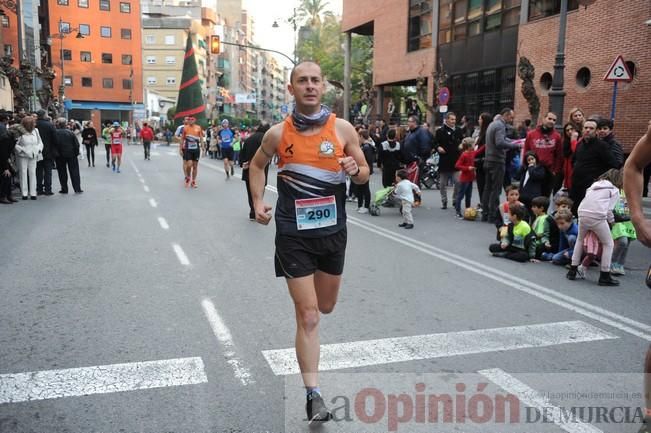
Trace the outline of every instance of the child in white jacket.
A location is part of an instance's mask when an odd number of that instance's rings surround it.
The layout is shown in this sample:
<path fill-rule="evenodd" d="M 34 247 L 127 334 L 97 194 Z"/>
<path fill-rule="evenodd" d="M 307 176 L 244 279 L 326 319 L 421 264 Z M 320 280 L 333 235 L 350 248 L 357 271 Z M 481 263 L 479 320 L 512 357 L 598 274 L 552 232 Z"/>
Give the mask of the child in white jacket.
<path fill-rule="evenodd" d="M 416 185 L 407 179 L 407 170 L 398 170 L 396 173 L 396 187 L 394 193 L 397 198 L 401 200 L 401 206 L 403 218 L 403 223 L 399 224 L 400 227 L 404 227 L 406 229 L 413 229 L 414 225 L 414 222 L 412 214 L 412 207 L 414 206 L 415 198 L 415 193 L 420 196 L 420 188 Z"/>
<path fill-rule="evenodd" d="M 623 184 L 623 176 L 621 171 L 616 169 L 610 169 L 596 180 L 588 189 L 585 196 L 578 209 L 579 225 L 578 235 L 572 257 L 571 267 L 567 274 L 567 279 L 574 280 L 577 276 L 577 271 L 583 251 L 583 240 L 587 232 L 591 231 L 596 234 L 602 245 L 602 252 L 600 266 L 601 270 L 598 284 L 602 286 L 619 286 L 619 281 L 612 278 L 610 271 L 611 261 L 614 245 L 610 230 L 609 224 L 614 222 L 613 210 L 619 199 L 619 192 Z M 584 276 L 579 274 L 580 279 Z"/>

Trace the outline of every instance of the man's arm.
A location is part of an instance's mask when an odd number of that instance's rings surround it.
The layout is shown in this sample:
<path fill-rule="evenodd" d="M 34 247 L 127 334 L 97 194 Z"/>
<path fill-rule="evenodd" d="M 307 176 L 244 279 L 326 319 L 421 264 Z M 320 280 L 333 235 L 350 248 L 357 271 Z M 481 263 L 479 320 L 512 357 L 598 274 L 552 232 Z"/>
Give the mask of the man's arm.
<path fill-rule="evenodd" d="M 636 230 L 638 239 L 647 246 L 651 248 L 651 221 L 647 220 L 644 215 L 642 205 L 643 175 L 644 168 L 651 162 L 651 121 L 649 121 L 647 132 L 637 142 L 624 167 L 624 189 L 631 214 L 631 218 Z"/>
<path fill-rule="evenodd" d="M 280 143 L 284 124 L 280 123 L 275 125 L 266 132 L 257 151 L 249 163 L 249 182 L 256 220 L 258 223 L 267 225 L 271 219 L 271 212 L 272 206 L 264 203 L 263 198 L 265 186 L 265 168 L 275 154 Z"/>
<path fill-rule="evenodd" d="M 499 127 L 495 129 L 494 141 L 496 148 L 501 149 L 514 149 L 520 147 L 512 142 L 513 141 L 506 136 L 506 127 Z"/>
<path fill-rule="evenodd" d="M 346 156 L 339 161 L 340 164 L 344 170 L 350 177 L 352 182 L 356 184 L 364 184 L 369 180 L 370 171 L 360 145 L 358 135 L 352 125 L 345 120 L 337 119 L 337 132 L 344 141 L 344 152 Z"/>

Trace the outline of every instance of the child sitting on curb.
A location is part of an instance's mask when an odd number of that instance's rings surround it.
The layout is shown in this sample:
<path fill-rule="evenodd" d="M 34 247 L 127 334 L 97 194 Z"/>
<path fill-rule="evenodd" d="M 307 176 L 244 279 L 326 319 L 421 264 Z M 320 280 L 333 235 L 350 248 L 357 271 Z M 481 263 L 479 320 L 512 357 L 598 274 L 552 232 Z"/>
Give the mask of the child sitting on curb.
<path fill-rule="evenodd" d="M 556 213 L 555 218 L 555 222 L 559 231 L 559 249 L 558 253 L 554 254 L 551 259 L 552 263 L 560 266 L 564 266 L 570 263 L 578 233 L 578 225 L 574 222 L 572 212 L 568 209 L 559 209 Z"/>
<path fill-rule="evenodd" d="M 504 234 L 501 239 L 500 243 L 490 244 L 489 251 L 496 257 L 500 257 L 519 262 L 528 262 L 526 261 L 536 262 L 535 255 L 535 237 L 530 225 L 523 219 L 527 216 L 524 208 L 521 204 L 515 203 L 509 206 L 509 216 L 510 222 Z"/>

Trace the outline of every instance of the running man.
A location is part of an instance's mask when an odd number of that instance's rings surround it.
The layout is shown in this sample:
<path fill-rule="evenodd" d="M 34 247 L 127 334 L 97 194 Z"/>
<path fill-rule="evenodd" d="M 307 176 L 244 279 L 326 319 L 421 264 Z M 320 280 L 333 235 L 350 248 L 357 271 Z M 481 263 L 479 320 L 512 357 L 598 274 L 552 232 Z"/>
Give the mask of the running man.
<path fill-rule="evenodd" d="M 184 162 L 185 187 L 197 188 L 196 180 L 199 160 L 201 151 L 201 146 L 204 136 L 204 132 L 200 125 L 195 124 L 195 118 L 190 116 L 187 120 L 187 124 L 183 129 L 181 135 L 180 153 Z"/>
<path fill-rule="evenodd" d="M 226 179 L 228 180 L 230 176 L 234 175 L 233 148 L 234 132 L 230 129 L 228 120 L 224 119 L 221 124 L 222 128 L 218 132 L 221 154 L 223 158 L 224 169 L 226 173 Z"/>
<path fill-rule="evenodd" d="M 306 409 L 309 422 L 327 421 L 332 417 L 320 393 L 318 377 L 319 353 L 319 312 L 326 314 L 332 312 L 336 303 L 343 271 L 347 238 L 345 204 L 347 174 L 355 184 L 364 184 L 369 179 L 369 169 L 361 149 L 356 131 L 349 122 L 335 117 L 320 101 L 325 88 L 321 68 L 313 62 L 303 62 L 293 68 L 288 89 L 295 99 L 295 111 L 283 122 L 272 127 L 266 134 L 249 167 L 250 182 L 256 221 L 267 226 L 271 218 L 271 207 L 263 201 L 265 178 L 264 168 L 276 153 L 279 157 L 277 186 L 278 198 L 276 209 L 275 271 L 277 277 L 284 277 L 294 304 L 297 327 L 295 344 L 297 357 L 306 391 Z"/>
<path fill-rule="evenodd" d="M 111 146 L 112 169 L 114 173 L 115 172 L 120 173 L 121 162 L 122 158 L 123 146 L 123 140 L 124 132 L 121 127 L 119 122 L 114 122 L 112 127 L 109 131 L 109 134 Z"/>
<path fill-rule="evenodd" d="M 110 165 L 111 157 L 111 146 L 112 146 L 109 132 L 111 128 L 111 123 L 107 121 L 101 135 L 104 141 L 105 148 L 106 154 L 106 165 L 107 169 Z"/>

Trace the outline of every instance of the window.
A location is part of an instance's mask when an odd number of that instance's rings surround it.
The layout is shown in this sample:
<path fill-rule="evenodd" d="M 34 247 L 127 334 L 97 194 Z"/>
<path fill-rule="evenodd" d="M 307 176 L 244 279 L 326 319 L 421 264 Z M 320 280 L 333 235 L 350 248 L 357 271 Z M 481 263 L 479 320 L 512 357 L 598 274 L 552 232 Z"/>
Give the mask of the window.
<path fill-rule="evenodd" d="M 503 18 L 502 27 L 506 28 L 519 25 L 520 19 L 520 1 L 512 0 L 504 0 L 503 11 Z"/>
<path fill-rule="evenodd" d="M 145 43 L 148 44 L 155 44 L 155 35 L 146 35 L 145 38 Z"/>
<path fill-rule="evenodd" d="M 7 56 L 11 56 L 13 52 L 13 48 L 12 45 L 8 44 L 5 44 L 4 47 L 4 54 Z"/>
<path fill-rule="evenodd" d="M 69 4 L 69 0 L 57 0 L 57 4 L 59 5 L 68 6 Z"/>
<path fill-rule="evenodd" d="M 452 13 L 453 7 L 452 0 L 440 0 L 439 17 L 439 36 L 438 40 L 439 44 L 444 44 L 452 42 Z"/>
<path fill-rule="evenodd" d="M 66 22 L 60 22 L 59 31 L 61 33 L 66 33 L 64 34 L 70 33 L 70 28 L 71 30 L 70 23 Z"/>
<path fill-rule="evenodd" d="M 540 87 L 543 92 L 544 93 L 548 92 L 551 89 L 553 80 L 551 73 L 547 72 L 546 72 L 541 75 L 540 82 Z"/>
<path fill-rule="evenodd" d="M 577 71 L 576 78 L 576 83 L 579 88 L 584 89 L 588 87 L 591 81 L 591 73 L 590 69 L 586 67 L 582 67 Z"/>
<path fill-rule="evenodd" d="M 502 17 L 502 0 L 488 0 L 486 4 L 486 12 L 485 31 L 489 31 L 499 29 L 501 25 Z"/>
<path fill-rule="evenodd" d="M 157 78 L 155 77 L 148 77 L 147 79 L 147 83 L 150 85 L 154 85 L 157 84 Z"/>
<path fill-rule="evenodd" d="M 82 77 L 81 82 L 82 87 L 92 87 L 92 78 L 90 77 Z"/>
<path fill-rule="evenodd" d="M 63 52 L 63 60 L 69 61 L 72 60 L 72 54 L 71 50 L 64 49 L 62 52 Z"/>
<path fill-rule="evenodd" d="M 132 63 L 132 55 L 128 55 L 122 55 L 122 64 L 125 65 L 131 65 Z"/>
<path fill-rule="evenodd" d="M 99 2 L 100 10 L 105 11 L 110 11 L 110 0 L 99 0 Z"/>
<path fill-rule="evenodd" d="M 561 0 L 529 0 L 529 21 L 531 21 L 539 19 L 558 14 L 560 13 L 560 8 Z M 568 10 L 574 10 L 578 9 L 578 0 L 568 0 Z"/>
<path fill-rule="evenodd" d="M 132 87 L 132 80 L 130 79 L 123 79 L 122 82 L 122 88 L 126 90 L 130 90 Z"/>
<path fill-rule="evenodd" d="M 78 0 L 77 3 L 79 8 L 88 8 L 89 6 L 89 0 Z"/>
<path fill-rule="evenodd" d="M 71 76 L 64 76 L 64 83 L 66 87 L 72 87 L 73 81 Z"/>
<path fill-rule="evenodd" d="M 156 57 L 154 56 L 147 56 L 146 59 L 146 63 L 149 64 L 156 64 Z"/>
<path fill-rule="evenodd" d="M 80 61 L 83 62 L 91 62 L 92 60 L 92 56 L 91 52 L 86 51 L 82 51 L 80 54 Z"/>
<path fill-rule="evenodd" d="M 103 88 L 113 88 L 113 79 L 111 78 L 103 78 Z"/>
<path fill-rule="evenodd" d="M 84 36 L 89 36 L 90 34 L 90 26 L 87 24 L 80 24 L 79 27 L 79 33 Z"/>
<path fill-rule="evenodd" d="M 132 33 L 131 34 L 131 29 L 121 29 L 121 39 L 131 39 Z"/>
<path fill-rule="evenodd" d="M 2 27 L 7 28 L 10 26 L 9 19 L 10 18 L 6 15 L 2 15 L 1 17 Z"/>
<path fill-rule="evenodd" d="M 106 38 L 111 38 L 111 27 L 101 27 L 101 37 Z"/>
<path fill-rule="evenodd" d="M 176 64 L 176 57 L 174 56 L 166 56 L 165 60 L 166 62 L 166 64 Z"/>
<path fill-rule="evenodd" d="M 175 36 L 173 35 L 166 35 L 164 41 L 165 41 L 165 45 L 174 45 L 175 43 Z"/>
<path fill-rule="evenodd" d="M 167 77 L 166 81 L 167 85 L 172 85 L 176 84 L 176 78 L 174 77 Z"/>
<path fill-rule="evenodd" d="M 122 2 L 120 2 L 120 12 L 123 13 L 130 13 L 131 11 L 131 7 L 130 3 Z"/>
<path fill-rule="evenodd" d="M 111 64 L 113 63 L 112 58 L 112 53 L 102 53 L 102 63 L 105 64 Z"/>
<path fill-rule="evenodd" d="M 432 47 L 432 12 L 431 8 L 432 2 L 429 0 L 410 0 L 408 28 L 408 51 L 415 51 L 421 49 Z"/>

